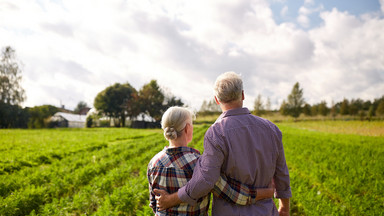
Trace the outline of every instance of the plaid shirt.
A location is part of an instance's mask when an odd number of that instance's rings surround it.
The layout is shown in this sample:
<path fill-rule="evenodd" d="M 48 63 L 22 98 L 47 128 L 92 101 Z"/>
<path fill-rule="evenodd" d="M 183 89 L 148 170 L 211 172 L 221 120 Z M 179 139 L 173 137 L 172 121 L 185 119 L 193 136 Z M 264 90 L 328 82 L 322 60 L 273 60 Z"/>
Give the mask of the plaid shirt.
<path fill-rule="evenodd" d="M 188 205 L 187 203 L 183 203 L 177 206 L 161 211 L 157 211 L 155 195 L 153 191 L 155 188 L 164 190 L 170 193 L 176 192 L 189 181 L 192 176 L 194 168 L 200 155 L 198 150 L 189 147 L 165 148 L 163 150 L 153 157 L 148 166 L 147 175 L 149 183 L 150 201 L 150 206 L 155 214 L 160 216 L 163 215 L 208 215 L 208 211 L 210 199 L 210 195 L 200 198 L 195 206 Z M 221 175 L 212 191 L 214 195 L 220 197 L 233 204 L 246 205 L 255 203 L 256 189 Z"/>

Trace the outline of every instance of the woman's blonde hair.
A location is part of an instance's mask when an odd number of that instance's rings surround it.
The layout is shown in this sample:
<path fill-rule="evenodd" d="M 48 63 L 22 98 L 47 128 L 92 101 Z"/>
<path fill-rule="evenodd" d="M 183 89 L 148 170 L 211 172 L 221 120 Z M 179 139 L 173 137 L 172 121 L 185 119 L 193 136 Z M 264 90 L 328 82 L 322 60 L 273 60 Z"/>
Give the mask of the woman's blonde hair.
<path fill-rule="evenodd" d="M 176 139 L 177 137 L 181 136 L 181 132 L 185 127 L 187 123 L 193 124 L 192 123 L 193 119 L 194 121 L 195 116 L 194 112 L 193 112 L 187 108 L 174 106 L 175 107 L 171 107 L 163 114 L 161 122 L 162 128 L 164 131 L 164 135 L 165 139 L 170 140 Z"/>
<path fill-rule="evenodd" d="M 216 80 L 214 86 L 214 91 L 215 95 L 219 101 L 223 103 L 227 103 L 238 100 L 241 100 L 242 96 L 243 87 L 243 83 L 241 78 L 239 74 L 237 74 L 234 72 L 228 72 L 221 74 Z"/>

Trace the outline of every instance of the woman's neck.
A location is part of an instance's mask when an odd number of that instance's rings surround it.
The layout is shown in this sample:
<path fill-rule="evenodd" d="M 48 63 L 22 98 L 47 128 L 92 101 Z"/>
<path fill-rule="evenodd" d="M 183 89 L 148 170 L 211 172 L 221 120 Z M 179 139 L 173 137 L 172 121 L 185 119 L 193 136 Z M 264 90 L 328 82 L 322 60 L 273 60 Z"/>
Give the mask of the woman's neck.
<path fill-rule="evenodd" d="M 182 147 L 187 147 L 188 144 L 185 139 L 178 139 L 174 140 L 170 140 L 169 144 L 169 148 Z"/>

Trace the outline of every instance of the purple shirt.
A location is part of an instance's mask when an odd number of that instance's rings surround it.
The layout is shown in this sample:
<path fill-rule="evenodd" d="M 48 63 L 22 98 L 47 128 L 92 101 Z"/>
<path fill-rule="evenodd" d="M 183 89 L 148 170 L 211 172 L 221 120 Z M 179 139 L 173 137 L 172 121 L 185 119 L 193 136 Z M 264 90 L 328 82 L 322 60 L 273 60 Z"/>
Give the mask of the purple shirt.
<path fill-rule="evenodd" d="M 215 123 L 207 130 L 204 140 L 204 151 L 195 167 L 191 180 L 183 187 L 178 190 L 178 196 L 184 202 L 194 205 L 197 199 L 209 193 L 218 179 L 221 172 L 231 178 L 252 186 L 262 188 L 267 187 L 273 177 L 274 178 L 276 189 L 275 198 L 291 198 L 291 193 L 289 175 L 283 148 L 281 132 L 276 125 L 269 121 L 251 114 L 247 108 L 239 108 L 226 111 L 221 114 Z M 278 215 L 276 207 L 272 199 L 261 200 L 254 204 L 246 206 L 233 205 L 218 197 L 213 197 L 212 215 Z"/>

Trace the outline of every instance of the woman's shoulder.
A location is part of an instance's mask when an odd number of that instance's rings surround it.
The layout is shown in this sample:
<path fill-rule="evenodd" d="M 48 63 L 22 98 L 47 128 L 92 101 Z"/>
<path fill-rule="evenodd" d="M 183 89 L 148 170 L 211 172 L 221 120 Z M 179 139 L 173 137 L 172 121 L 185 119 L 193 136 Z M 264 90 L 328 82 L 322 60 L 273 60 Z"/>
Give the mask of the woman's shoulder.
<path fill-rule="evenodd" d="M 165 162 L 164 159 L 166 159 L 167 155 L 165 151 L 163 150 L 159 152 L 150 160 L 150 161 L 148 165 L 148 168 L 163 166 L 164 162 Z"/>

